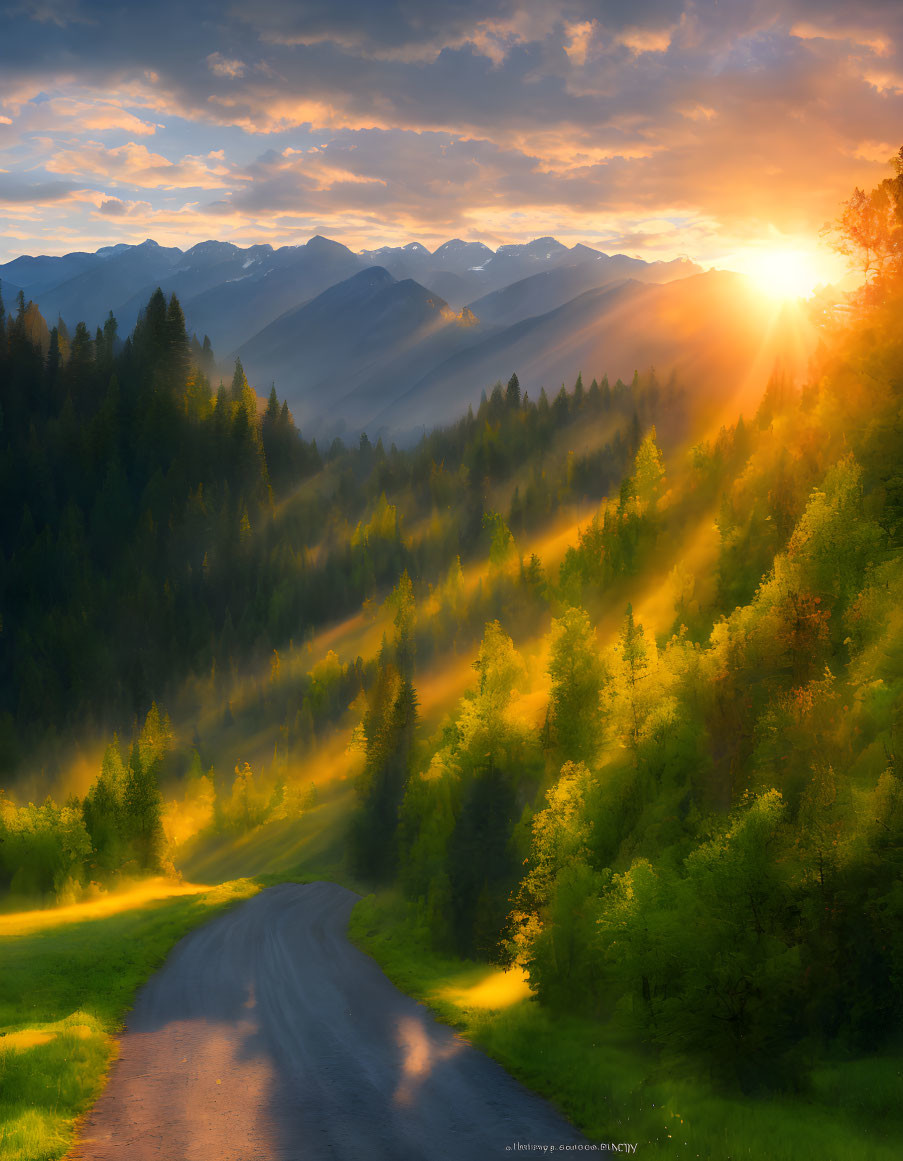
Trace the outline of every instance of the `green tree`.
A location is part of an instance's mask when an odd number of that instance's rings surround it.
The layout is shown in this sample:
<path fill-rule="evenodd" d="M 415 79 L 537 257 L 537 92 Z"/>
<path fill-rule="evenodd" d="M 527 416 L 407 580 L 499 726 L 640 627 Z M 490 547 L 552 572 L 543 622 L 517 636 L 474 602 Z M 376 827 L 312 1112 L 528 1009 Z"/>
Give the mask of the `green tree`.
<path fill-rule="evenodd" d="M 165 850 L 165 836 L 162 823 L 162 799 L 158 779 L 158 762 L 152 759 L 145 761 L 140 743 L 134 743 L 131 749 L 123 790 L 123 827 L 132 857 L 138 869 L 146 872 L 157 873 L 163 869 Z"/>
<path fill-rule="evenodd" d="M 85 797 L 82 806 L 83 816 L 99 868 L 106 873 L 115 872 L 127 858 L 123 799 L 126 775 L 118 740 L 115 736 L 104 753 L 100 774 Z"/>
<path fill-rule="evenodd" d="M 534 816 L 527 874 L 521 884 L 508 925 L 507 955 L 528 971 L 531 989 L 545 1002 L 557 1008 L 594 1010 L 601 1000 L 601 949 L 598 933 L 601 893 L 605 879 L 591 866 L 590 851 L 593 829 L 591 801 L 597 796 L 594 781 L 583 763 L 567 762 L 562 768 L 558 781 L 546 792 L 547 805 Z"/>
<path fill-rule="evenodd" d="M 608 659 L 605 695 L 614 728 L 629 740 L 630 744 L 636 751 L 644 725 L 654 703 L 657 691 L 653 679 L 657 666 L 657 655 L 654 640 L 646 640 L 643 625 L 635 622 L 632 606 L 628 604 L 621 631 Z"/>
<path fill-rule="evenodd" d="M 571 761 L 585 761 L 592 757 L 601 739 L 601 720 L 600 697 L 604 673 L 594 633 L 587 614 L 583 609 L 569 608 L 552 624 L 548 672 L 551 679 L 550 722 L 556 743 L 563 757 Z"/>
<path fill-rule="evenodd" d="M 490 530 L 491 537 L 489 555 L 490 567 L 496 571 L 502 571 L 513 565 L 517 559 L 516 548 L 513 536 L 502 515 L 496 512 L 486 512 L 483 518 L 484 526 Z"/>
<path fill-rule="evenodd" d="M 631 493 L 642 506 L 654 509 L 665 488 L 665 472 L 662 454 L 656 442 L 656 430 L 653 425 L 640 444 L 635 457 L 631 479 Z"/>

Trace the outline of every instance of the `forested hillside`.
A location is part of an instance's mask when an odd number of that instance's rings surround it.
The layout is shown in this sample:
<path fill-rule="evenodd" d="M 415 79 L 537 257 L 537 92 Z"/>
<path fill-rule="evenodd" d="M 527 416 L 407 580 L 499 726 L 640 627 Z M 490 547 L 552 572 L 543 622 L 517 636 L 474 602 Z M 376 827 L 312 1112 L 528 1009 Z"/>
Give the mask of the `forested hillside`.
<path fill-rule="evenodd" d="M 465 561 L 489 542 L 483 519 L 496 489 L 517 531 L 542 526 L 563 502 L 599 500 L 618 479 L 643 429 L 660 409 L 676 434 L 680 398 L 639 375 L 632 386 L 579 383 L 575 393 L 522 401 L 516 377 L 453 427 L 435 433 L 407 453 L 362 438 L 348 449 L 338 440 L 325 450 L 303 440 L 274 390 L 265 404 L 251 391 L 239 362 L 230 386 L 210 384 L 211 353 L 186 335 L 178 299 L 153 295 L 134 333 L 121 344 L 113 317 L 93 338 L 84 326 L 47 328 L 38 308 L 22 298 L 3 328 L 4 423 L 2 540 L 6 569 L 1 609 L 10 661 L 0 689 L 5 769 L 14 770 L 20 755 L 50 731 L 89 726 L 120 727 L 188 672 L 268 657 L 273 649 L 351 611 L 392 583 L 403 569 L 434 584 L 459 556 Z M 560 433 L 575 432 L 591 419 L 607 438 L 562 462 Z M 505 485 L 533 460 L 536 467 L 513 490 Z M 428 522 L 412 536 L 402 527 Z"/>
<path fill-rule="evenodd" d="M 603 377 L 529 400 L 514 375 L 465 417 L 404 452 L 368 441 L 321 449 L 298 434 L 285 404 L 258 401 L 237 364 L 231 387 L 210 385 L 211 353 L 187 337 L 178 300 L 154 294 L 132 335 L 120 343 L 113 320 L 92 338 L 85 327 L 47 329 L 36 306 L 21 300 L 3 325 L 2 531 L 3 757 L 8 771 L 62 770 L 69 744 L 119 734 L 88 796 L 35 808 L 3 799 L 0 881 L 24 891 L 76 890 L 91 878 L 167 867 L 187 838 L 245 833 L 307 811 L 305 762 L 328 737 L 357 747 L 356 806 L 344 822 L 348 863 L 360 880 L 398 888 L 420 935 L 443 953 L 522 966 L 541 1005 L 629 1029 L 663 1060 L 685 1060 L 744 1090 L 798 1085 L 821 1053 L 870 1051 L 893 1042 L 901 1030 L 903 795 L 897 752 L 903 683 L 901 415 L 903 178 L 898 173 L 863 203 L 849 202 L 842 245 L 859 248 L 862 223 L 882 213 L 881 268 L 847 308 L 824 313 L 819 352 L 803 384 L 774 373 L 753 410 L 715 431 L 699 428 L 691 381 L 661 385 L 652 371 L 612 385 Z M 176 706 L 187 683 L 203 689 L 210 716 L 243 738 L 239 764 L 259 734 L 278 750 L 267 779 L 238 764 L 232 784 L 208 769 L 197 708 L 173 725 L 156 703 Z M 356 617 L 376 646 L 344 655 L 323 627 Z M 166 827 L 160 786 L 180 795 Z"/>
<path fill-rule="evenodd" d="M 900 428 L 897 372 L 903 352 L 898 288 L 833 334 L 814 377 L 801 393 L 772 384 L 756 415 L 669 463 L 648 431 L 616 493 L 585 526 L 558 570 L 537 589 L 553 620 L 544 642 L 548 696 L 540 722 L 520 708 L 538 684 L 521 654 L 529 633 L 506 612 L 486 626 L 469 690 L 437 736 L 412 746 L 417 677 L 401 615 L 394 650 L 384 650 L 368 717 L 358 853 L 371 871 L 396 875 L 437 947 L 521 963 L 542 1003 L 595 1018 L 626 1019 L 663 1052 L 694 1057 L 747 1088 L 789 1082 L 827 1044 L 868 1051 L 895 1039 L 900 1029 L 900 869 L 903 809 L 896 751 L 900 711 Z M 673 615 L 650 632 L 631 607 L 645 597 L 649 579 L 699 523 L 715 521 L 719 543 L 712 584 L 675 566 Z"/>

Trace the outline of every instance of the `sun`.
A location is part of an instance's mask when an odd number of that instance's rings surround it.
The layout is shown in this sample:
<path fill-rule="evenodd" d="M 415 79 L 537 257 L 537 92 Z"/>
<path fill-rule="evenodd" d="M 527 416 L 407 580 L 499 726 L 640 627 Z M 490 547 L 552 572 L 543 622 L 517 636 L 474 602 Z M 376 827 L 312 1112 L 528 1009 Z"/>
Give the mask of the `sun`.
<path fill-rule="evenodd" d="M 739 264 L 741 269 L 752 281 L 760 291 L 775 299 L 784 300 L 809 297 L 817 286 L 827 281 L 818 256 L 804 249 L 789 249 L 751 250 Z"/>

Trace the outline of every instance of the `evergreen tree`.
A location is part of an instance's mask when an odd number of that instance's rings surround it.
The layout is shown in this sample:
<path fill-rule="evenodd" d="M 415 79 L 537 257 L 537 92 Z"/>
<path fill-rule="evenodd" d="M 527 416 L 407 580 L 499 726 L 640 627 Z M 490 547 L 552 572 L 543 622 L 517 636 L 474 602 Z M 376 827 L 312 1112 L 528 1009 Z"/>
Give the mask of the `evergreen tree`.
<path fill-rule="evenodd" d="M 146 758 L 142 753 L 142 746 L 136 742 L 131 749 L 123 790 L 123 829 L 135 864 L 141 871 L 158 872 L 164 867 L 165 839 L 162 822 L 162 800 L 158 779 L 159 762 L 150 757 L 150 753 L 145 747 Z"/>
<path fill-rule="evenodd" d="M 166 324 L 167 361 L 171 384 L 175 390 L 183 390 L 188 376 L 191 362 L 189 345 L 182 308 L 174 292 L 167 305 Z"/>
<path fill-rule="evenodd" d="M 552 624 L 551 651 L 548 669 L 552 684 L 550 710 L 551 727 L 559 750 L 566 761 L 590 760 L 601 741 L 601 720 L 600 697 L 603 680 L 603 670 L 596 640 L 588 616 L 584 610 L 571 608 Z"/>

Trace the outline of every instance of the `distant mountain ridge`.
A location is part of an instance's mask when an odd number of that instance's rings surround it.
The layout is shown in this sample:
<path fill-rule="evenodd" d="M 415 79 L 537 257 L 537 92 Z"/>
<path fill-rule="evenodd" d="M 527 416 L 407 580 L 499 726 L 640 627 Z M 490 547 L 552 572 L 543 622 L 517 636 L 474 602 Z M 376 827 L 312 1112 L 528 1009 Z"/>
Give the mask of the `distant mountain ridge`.
<path fill-rule="evenodd" d="M 520 279 L 552 268 L 579 267 L 594 270 L 602 281 L 611 279 L 608 263 L 632 264 L 631 276 L 647 281 L 665 281 L 699 271 L 692 263 L 649 263 L 622 255 L 610 256 L 580 244 L 569 248 L 551 237 L 492 249 L 483 243 L 453 238 L 431 251 L 417 242 L 356 253 L 339 242 L 316 235 L 302 245 L 277 247 L 266 244 L 245 247 L 210 239 L 184 250 L 160 246 L 150 238 L 137 245 L 120 244 L 58 256 L 22 255 L 0 266 L 0 281 L 9 300 L 21 290 L 38 304 L 51 326 L 59 316 L 71 326 L 82 320 L 92 329 L 103 323 L 111 309 L 124 332 L 131 329 L 150 294 L 157 286 L 180 297 L 189 329 L 202 338 L 206 333 L 220 356 L 231 352 L 285 312 L 368 266 L 382 266 L 398 280 L 412 278 L 443 298 L 455 310 Z"/>
<path fill-rule="evenodd" d="M 60 317 L 71 327 L 83 320 L 93 332 L 113 310 L 122 336 L 131 331 L 155 288 L 180 299 L 189 333 L 209 337 L 225 376 L 233 358 L 240 355 L 251 383 L 264 395 L 274 382 L 306 432 L 326 436 L 370 430 L 400 435 L 458 415 L 479 398 L 480 391 L 516 369 L 535 391 L 544 383 L 551 389 L 583 367 L 601 373 L 633 351 L 640 366 L 653 362 L 606 324 L 611 293 L 632 319 L 618 325 L 643 345 L 644 288 L 698 275 L 700 268 L 685 259 L 653 263 L 623 255 L 609 255 L 582 244 L 569 247 L 549 236 L 496 248 L 454 237 L 432 251 L 418 242 L 355 252 L 339 242 L 317 235 L 298 246 L 240 245 L 211 239 L 185 249 L 159 246 L 154 240 L 53 257 L 24 255 L 0 266 L 0 282 L 9 306 L 18 289 L 35 302 L 51 328 Z M 667 364 L 673 346 L 666 337 L 655 348 Z M 604 349 L 587 334 L 597 327 L 608 336 Z"/>

